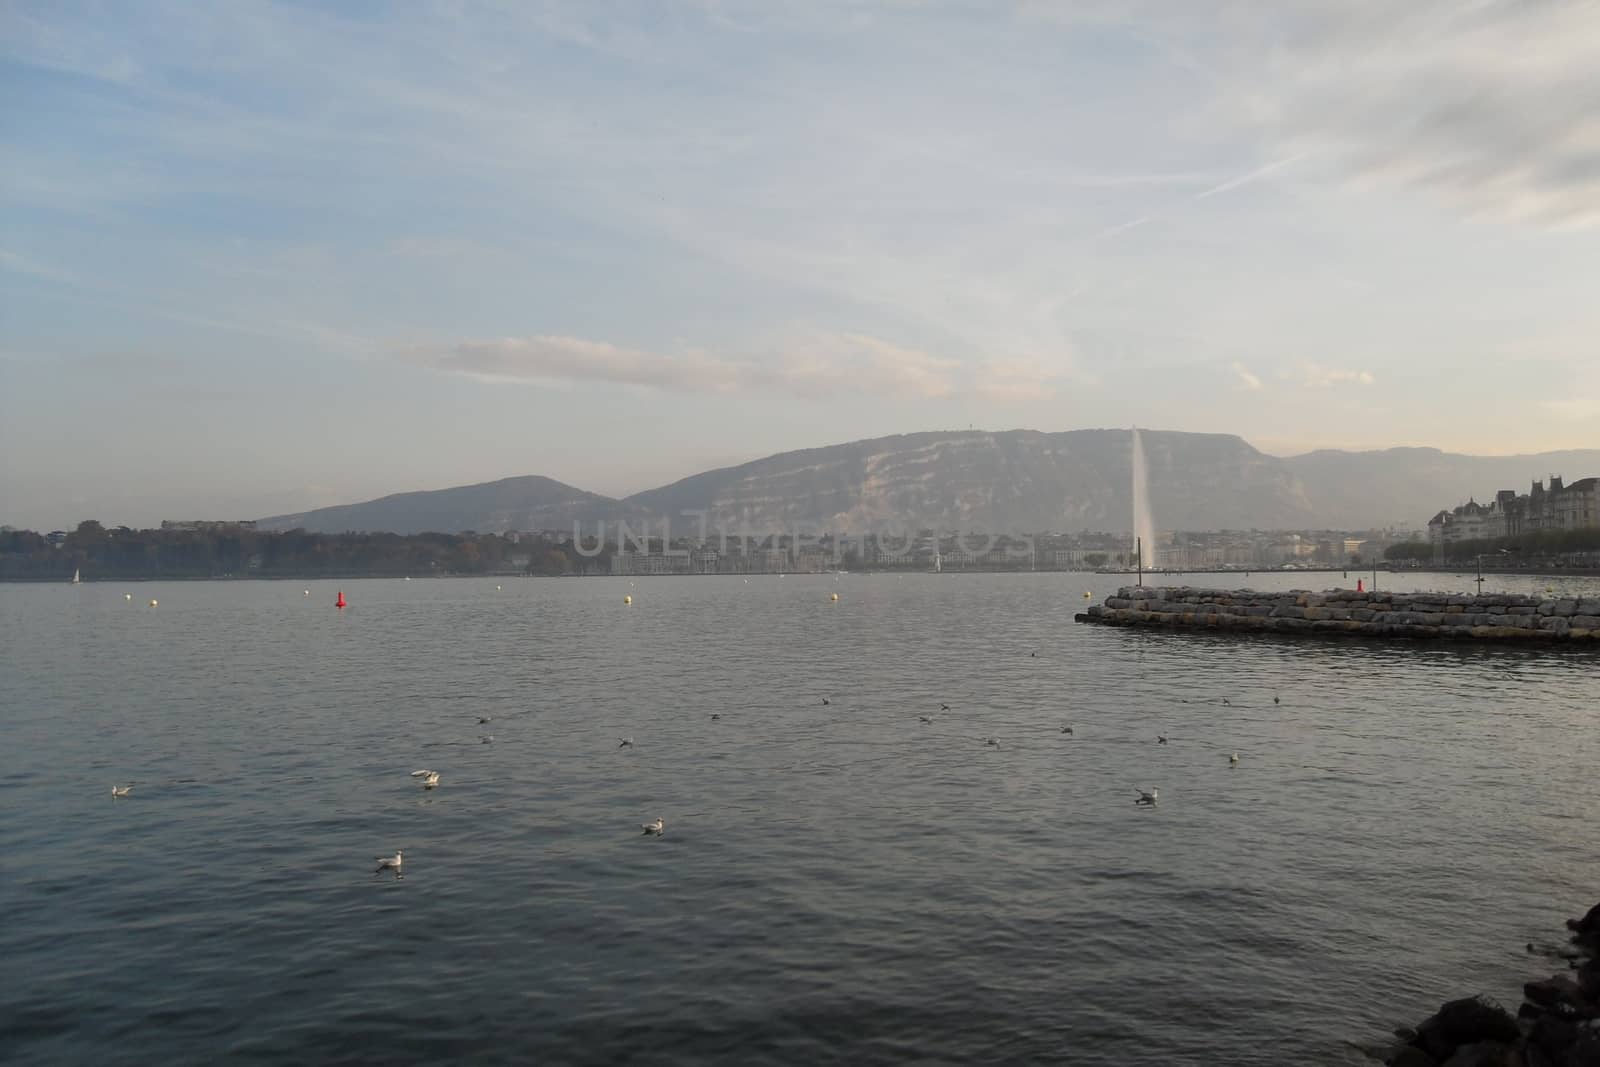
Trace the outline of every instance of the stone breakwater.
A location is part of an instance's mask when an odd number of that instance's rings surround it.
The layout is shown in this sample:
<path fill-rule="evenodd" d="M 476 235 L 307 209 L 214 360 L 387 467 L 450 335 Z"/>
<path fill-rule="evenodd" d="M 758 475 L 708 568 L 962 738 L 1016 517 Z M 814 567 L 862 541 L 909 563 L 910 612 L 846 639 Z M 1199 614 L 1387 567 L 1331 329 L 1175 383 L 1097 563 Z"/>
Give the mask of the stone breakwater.
<path fill-rule="evenodd" d="M 1318 593 L 1303 591 L 1281 593 L 1184 587 L 1122 587 L 1115 595 L 1075 616 L 1076 621 L 1095 624 L 1252 633 L 1580 643 L 1600 649 L 1600 598 L 1542 598 L 1511 594 L 1388 593 L 1335 590 Z"/>
<path fill-rule="evenodd" d="M 1448 1002 L 1416 1027 L 1396 1030 L 1397 1042 L 1375 1056 L 1391 1067 L 1596 1067 L 1600 1060 L 1600 929 L 1599 903 L 1582 918 L 1567 921 L 1573 933 L 1569 946 L 1527 946 L 1530 953 L 1566 961 L 1568 970 L 1524 984 L 1524 1000 L 1515 1017 L 1486 997 L 1470 997 Z"/>

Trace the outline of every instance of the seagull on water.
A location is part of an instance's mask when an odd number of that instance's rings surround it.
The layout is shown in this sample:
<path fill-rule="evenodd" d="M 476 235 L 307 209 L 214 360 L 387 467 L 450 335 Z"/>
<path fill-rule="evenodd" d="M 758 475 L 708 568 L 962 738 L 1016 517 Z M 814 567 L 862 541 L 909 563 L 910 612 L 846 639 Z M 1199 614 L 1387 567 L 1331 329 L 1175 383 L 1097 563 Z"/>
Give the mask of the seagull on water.
<path fill-rule="evenodd" d="M 1074 735 L 1074 731 L 1073 727 L 1064 725 L 1060 729 L 1060 733 L 1068 735 Z"/>
<path fill-rule="evenodd" d="M 946 703 L 940 703 L 940 711 L 947 711 L 951 710 L 951 706 Z"/>
<path fill-rule="evenodd" d="M 1273 703 L 1277 706 L 1280 702 L 1279 697 L 1275 695 L 1273 699 Z"/>
<path fill-rule="evenodd" d="M 934 721 L 931 716 L 923 715 L 919 715 L 917 718 L 920 723 L 925 724 L 930 724 Z"/>
<path fill-rule="evenodd" d="M 416 778 L 421 778 L 423 788 L 430 789 L 437 787 L 440 777 L 439 772 L 433 770 L 423 769 L 412 771 L 410 776 Z"/>
<path fill-rule="evenodd" d="M 493 721 L 491 716 L 477 716 L 477 724 L 487 724 Z"/>
<path fill-rule="evenodd" d="M 389 869 L 400 871 L 403 859 L 403 852 L 398 849 L 392 857 L 383 856 L 375 857 L 378 863 L 377 872 Z"/>
<path fill-rule="evenodd" d="M 482 735 L 480 738 L 480 744 L 492 744 L 494 740 L 494 735 Z"/>
<path fill-rule="evenodd" d="M 1235 752 L 1230 755 L 1229 761 L 1230 765 L 1237 765 L 1240 760 L 1239 753 Z"/>
<path fill-rule="evenodd" d="M 720 713 L 712 713 L 709 718 L 714 721 L 718 720 L 722 717 Z"/>
<path fill-rule="evenodd" d="M 112 787 L 111 794 L 114 798 L 121 798 L 129 796 L 130 792 L 133 787 L 132 785 L 118 786 L 114 784 Z"/>
<path fill-rule="evenodd" d="M 822 705 L 827 706 L 831 704 L 831 701 L 827 698 L 823 697 L 821 701 Z"/>
<path fill-rule="evenodd" d="M 993 737 L 985 738 L 984 745 L 991 747 L 998 747 L 998 740 Z"/>
<path fill-rule="evenodd" d="M 1163 734 L 1159 734 L 1157 743 L 1160 745 L 1166 745 L 1168 742 L 1168 738 Z"/>
<path fill-rule="evenodd" d="M 1153 806 L 1157 804 L 1158 793 L 1158 789 L 1154 787 L 1149 791 L 1137 790 L 1139 794 L 1138 798 L 1135 803 L 1139 805 Z"/>
<path fill-rule="evenodd" d="M 657 818 L 649 822 L 641 825 L 645 835 L 658 836 L 664 832 L 664 822 L 661 818 Z"/>
<path fill-rule="evenodd" d="M 634 747 L 634 741 L 632 737 L 625 738 L 621 739 L 620 740 L 618 748 Z"/>
<path fill-rule="evenodd" d="M 1221 703 L 1224 706 L 1232 706 L 1230 702 L 1227 698 L 1222 698 Z"/>

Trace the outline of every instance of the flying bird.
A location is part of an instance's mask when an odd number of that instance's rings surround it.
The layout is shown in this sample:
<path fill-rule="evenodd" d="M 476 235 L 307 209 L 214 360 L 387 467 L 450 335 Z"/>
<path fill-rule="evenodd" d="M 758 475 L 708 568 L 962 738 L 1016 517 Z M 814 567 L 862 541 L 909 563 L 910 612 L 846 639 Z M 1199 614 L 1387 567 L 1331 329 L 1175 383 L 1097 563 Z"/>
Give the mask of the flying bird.
<path fill-rule="evenodd" d="M 411 772 L 411 777 L 422 779 L 423 788 L 428 789 L 433 789 L 438 785 L 440 776 L 438 771 L 425 769 L 422 769 Z"/>
<path fill-rule="evenodd" d="M 1137 790 L 1139 795 L 1135 805 L 1142 805 L 1153 806 L 1157 804 L 1158 793 L 1158 789 L 1153 787 L 1150 791 Z"/>
<path fill-rule="evenodd" d="M 664 822 L 661 818 L 657 818 L 649 822 L 641 825 L 645 836 L 660 836 L 664 831 Z"/>
<path fill-rule="evenodd" d="M 391 857 L 380 856 L 374 858 L 378 861 L 378 866 L 375 871 L 380 872 L 386 869 L 391 869 L 398 872 L 402 868 L 403 852 L 399 850 Z"/>

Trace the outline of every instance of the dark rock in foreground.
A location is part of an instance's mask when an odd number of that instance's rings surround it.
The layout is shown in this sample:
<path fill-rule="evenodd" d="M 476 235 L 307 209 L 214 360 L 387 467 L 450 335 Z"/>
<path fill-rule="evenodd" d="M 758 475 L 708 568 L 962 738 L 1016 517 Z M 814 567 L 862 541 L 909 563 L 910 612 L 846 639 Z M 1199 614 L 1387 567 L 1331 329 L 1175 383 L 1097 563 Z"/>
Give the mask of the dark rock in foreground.
<path fill-rule="evenodd" d="M 1569 962 L 1577 977 L 1562 973 L 1524 985 L 1525 999 L 1515 1017 L 1486 997 L 1470 997 L 1449 1001 L 1414 1030 L 1396 1030 L 1401 1041 L 1382 1058 L 1391 1067 L 1600 1067 L 1600 960 L 1593 958 L 1600 947 L 1600 908 L 1599 904 L 1582 919 L 1568 921 L 1575 950 Z"/>

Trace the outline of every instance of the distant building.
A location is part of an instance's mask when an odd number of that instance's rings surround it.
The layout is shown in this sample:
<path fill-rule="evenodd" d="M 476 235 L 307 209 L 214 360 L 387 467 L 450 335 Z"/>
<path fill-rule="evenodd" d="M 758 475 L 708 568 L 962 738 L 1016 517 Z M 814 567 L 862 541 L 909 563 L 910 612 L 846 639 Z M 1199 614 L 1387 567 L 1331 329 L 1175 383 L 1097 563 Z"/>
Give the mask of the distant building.
<path fill-rule="evenodd" d="M 1428 524 L 1428 540 L 1438 553 L 1444 545 L 1481 540 L 1488 540 L 1542 531 L 1569 530 L 1600 526 L 1600 479 L 1589 477 L 1567 486 L 1560 476 L 1551 476 L 1548 489 L 1541 480 L 1533 482 L 1529 493 L 1519 496 L 1512 490 L 1500 490 L 1489 504 L 1479 504 L 1473 499 L 1448 511 L 1440 510 Z"/>

